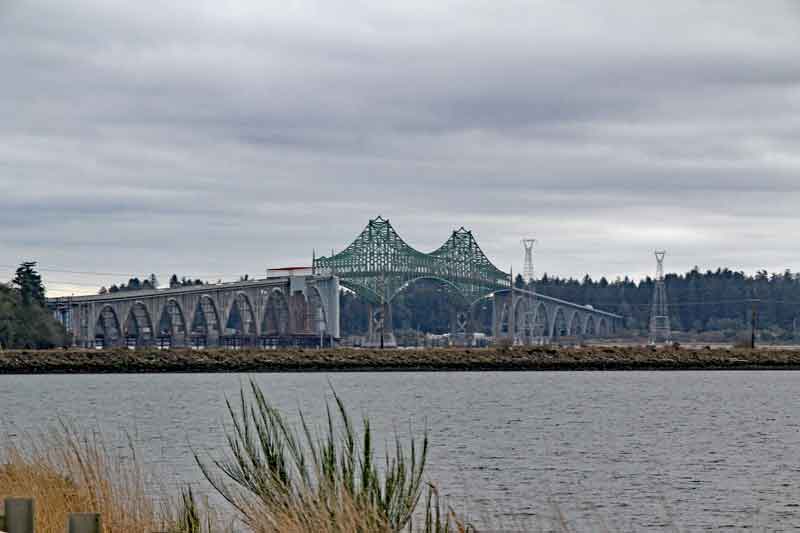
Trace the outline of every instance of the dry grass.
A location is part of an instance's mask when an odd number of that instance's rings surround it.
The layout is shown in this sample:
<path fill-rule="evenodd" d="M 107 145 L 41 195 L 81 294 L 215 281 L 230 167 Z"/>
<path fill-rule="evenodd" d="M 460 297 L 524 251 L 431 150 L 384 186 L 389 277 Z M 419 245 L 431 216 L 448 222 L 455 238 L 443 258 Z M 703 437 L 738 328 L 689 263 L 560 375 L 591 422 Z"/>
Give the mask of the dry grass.
<path fill-rule="evenodd" d="M 130 446 L 127 457 L 110 453 L 99 436 L 81 434 L 63 424 L 49 433 L 26 439 L 24 446 L 5 442 L 0 449 L 0 501 L 6 497 L 32 497 L 36 503 L 36 532 L 41 533 L 64 533 L 69 513 L 80 512 L 96 512 L 102 515 L 105 533 L 153 532 L 175 530 L 169 523 L 176 514 L 168 505 L 160 506 L 148 493 L 148 487 L 152 493 L 151 479 L 145 474 Z"/>

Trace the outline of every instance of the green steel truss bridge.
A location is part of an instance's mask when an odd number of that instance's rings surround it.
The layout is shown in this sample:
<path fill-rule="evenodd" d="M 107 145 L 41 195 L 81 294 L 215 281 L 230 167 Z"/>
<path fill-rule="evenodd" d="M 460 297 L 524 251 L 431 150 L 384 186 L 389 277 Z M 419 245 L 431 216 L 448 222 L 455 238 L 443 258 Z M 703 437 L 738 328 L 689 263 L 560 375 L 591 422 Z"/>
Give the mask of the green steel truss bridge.
<path fill-rule="evenodd" d="M 494 266 L 483 252 L 471 232 L 462 227 L 453 231 L 445 243 L 431 253 L 421 252 L 408 245 L 393 228 L 389 220 L 379 217 L 371 220 L 357 238 L 344 250 L 329 257 L 314 258 L 313 265 L 316 272 L 333 274 L 339 277 L 341 284 L 373 304 L 389 303 L 410 284 L 422 279 L 435 279 L 447 285 L 471 304 L 500 290 L 508 290 L 511 285 L 511 276 Z"/>
<path fill-rule="evenodd" d="M 462 227 L 452 232 L 449 238 L 437 249 L 429 253 L 420 252 L 406 243 L 387 220 L 379 216 L 371 220 L 354 241 L 344 250 L 329 257 L 315 257 L 313 261 L 314 276 L 335 276 L 341 285 L 355 292 L 369 303 L 371 316 L 366 343 L 375 346 L 394 343 L 391 321 L 391 301 L 410 284 L 423 279 L 437 280 L 463 298 L 463 308 L 452 310 L 452 333 L 468 336 L 473 329 L 473 313 L 476 302 L 489 297 L 493 305 L 492 333 L 496 340 L 505 337 L 517 344 L 532 344 L 590 337 L 602 337 L 610 334 L 622 317 L 586 306 L 553 298 L 531 291 L 512 287 L 511 275 L 499 269 L 486 257 L 471 232 Z"/>

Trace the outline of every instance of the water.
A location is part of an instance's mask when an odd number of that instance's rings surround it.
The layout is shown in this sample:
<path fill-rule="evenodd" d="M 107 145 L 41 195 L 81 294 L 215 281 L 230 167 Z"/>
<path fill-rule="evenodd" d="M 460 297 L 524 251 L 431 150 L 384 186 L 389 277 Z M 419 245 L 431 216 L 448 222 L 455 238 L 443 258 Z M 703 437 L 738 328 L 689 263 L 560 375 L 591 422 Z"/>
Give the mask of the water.
<path fill-rule="evenodd" d="M 298 373 L 253 375 L 275 404 L 293 414 L 300 406 L 307 414 L 320 415 L 332 385 L 350 407 L 353 415 L 368 414 L 381 442 L 429 428 L 432 443 L 428 473 L 457 510 L 493 528 L 546 528 L 560 512 L 577 530 L 671 530 L 673 525 L 688 530 L 758 527 L 784 531 L 800 528 L 798 485 L 800 469 L 800 372 L 735 371 L 687 372 L 523 372 L 357 373 Z M 169 483 L 202 482 L 190 448 L 217 456 L 223 451 L 225 396 L 233 397 L 249 376 L 233 374 L 0 376 L 0 438 L 17 438 L 65 417 L 90 427 L 100 427 L 108 437 L 122 442 L 130 434 L 146 461 Z"/>

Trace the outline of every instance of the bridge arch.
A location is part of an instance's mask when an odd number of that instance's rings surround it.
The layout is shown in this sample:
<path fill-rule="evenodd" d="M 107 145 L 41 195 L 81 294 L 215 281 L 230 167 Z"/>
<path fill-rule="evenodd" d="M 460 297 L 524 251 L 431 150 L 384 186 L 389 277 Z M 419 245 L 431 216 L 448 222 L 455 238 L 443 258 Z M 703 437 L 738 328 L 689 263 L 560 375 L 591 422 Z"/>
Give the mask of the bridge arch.
<path fill-rule="evenodd" d="M 515 326 L 515 331 L 518 338 L 523 344 L 528 344 L 532 343 L 535 336 L 535 312 L 531 303 L 528 299 L 521 298 L 515 302 L 514 308 Z"/>
<path fill-rule="evenodd" d="M 543 302 L 539 302 L 536 308 L 534 322 L 535 320 L 534 329 L 534 336 L 545 341 L 545 342 L 549 340 L 550 324 L 547 308 Z"/>
<path fill-rule="evenodd" d="M 125 332 L 129 343 L 135 343 L 135 345 L 147 345 L 153 338 L 154 333 L 152 319 L 146 305 L 140 301 L 136 301 L 130 309 L 125 324 Z"/>
<path fill-rule="evenodd" d="M 569 325 L 566 319 L 566 316 L 562 307 L 558 307 L 556 310 L 555 315 L 553 319 L 553 328 L 552 339 L 558 339 L 569 335 Z"/>
<path fill-rule="evenodd" d="M 422 281 L 434 281 L 443 285 L 453 293 L 458 295 L 462 299 L 464 303 L 471 306 L 474 302 L 470 302 L 469 300 L 459 286 L 450 280 L 438 276 L 430 275 L 422 275 L 409 280 L 396 289 L 390 297 L 388 301 L 391 303 L 391 301 L 405 290 L 416 283 Z M 486 296 L 481 296 L 474 301 L 477 301 Z"/>
<path fill-rule="evenodd" d="M 607 337 L 609 334 L 609 328 L 607 319 L 605 317 L 601 317 L 598 323 L 597 330 L 597 335 L 600 337 Z"/>
<path fill-rule="evenodd" d="M 431 313 L 430 333 L 470 334 L 474 332 L 474 321 L 477 304 L 481 301 L 483 297 L 471 301 L 460 287 L 452 281 L 439 276 L 425 274 L 417 276 L 402 284 L 393 294 L 386 309 L 386 315 L 383 322 L 384 331 L 389 328 L 394 329 L 396 324 L 404 328 L 414 328 L 418 322 L 415 318 L 415 313 L 419 312 L 419 308 L 415 305 L 419 300 L 407 299 L 417 288 L 416 296 L 424 298 L 433 295 L 444 304 L 430 309 Z M 456 338 L 449 338 L 452 343 Z"/>
<path fill-rule="evenodd" d="M 174 298 L 169 298 L 163 307 L 160 316 L 158 324 L 158 333 L 159 337 L 168 337 L 172 340 L 183 341 L 187 330 L 185 316 L 183 311 L 178 301 Z"/>
<path fill-rule="evenodd" d="M 257 333 L 255 315 L 250 299 L 245 292 L 237 292 L 228 315 L 226 326 L 226 332 L 238 337 L 254 337 Z"/>
<path fill-rule="evenodd" d="M 262 335 L 269 336 L 286 336 L 289 332 L 290 324 L 288 299 L 282 290 L 275 288 L 270 291 L 266 303 L 261 328 Z"/>
<path fill-rule="evenodd" d="M 582 330 L 581 325 L 580 315 L 578 311 L 573 311 L 569 324 L 568 335 L 571 337 L 577 337 L 583 334 Z"/>
<path fill-rule="evenodd" d="M 116 312 L 111 305 L 104 305 L 98 315 L 95 325 L 95 340 L 101 342 L 104 347 L 110 347 L 119 344 L 121 337 L 121 333 L 120 322 Z"/>
<path fill-rule="evenodd" d="M 500 335 L 508 335 L 510 328 L 510 306 L 508 302 L 503 302 L 500 310 L 499 317 L 499 323 L 498 321 Z"/>
<path fill-rule="evenodd" d="M 583 332 L 586 337 L 591 337 L 596 335 L 596 327 L 595 320 L 591 314 L 586 317 L 584 326 L 584 330 Z"/>
<path fill-rule="evenodd" d="M 194 344 L 200 346 L 204 346 L 209 345 L 208 338 L 218 338 L 221 334 L 221 327 L 220 316 L 214 299 L 209 294 L 202 294 L 196 305 L 191 325 L 191 332 Z"/>
<path fill-rule="evenodd" d="M 312 332 L 317 333 L 323 332 L 329 330 L 327 320 L 327 316 L 320 292 L 316 287 L 312 286 L 308 288 L 307 295 L 309 319 L 310 324 L 309 325 Z"/>

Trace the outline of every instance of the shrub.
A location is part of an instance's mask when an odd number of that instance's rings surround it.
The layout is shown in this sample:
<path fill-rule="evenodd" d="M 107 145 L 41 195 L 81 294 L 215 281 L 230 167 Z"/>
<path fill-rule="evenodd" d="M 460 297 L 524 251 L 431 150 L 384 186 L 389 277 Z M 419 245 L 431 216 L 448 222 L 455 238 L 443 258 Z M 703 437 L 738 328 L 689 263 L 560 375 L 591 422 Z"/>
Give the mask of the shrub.
<path fill-rule="evenodd" d="M 335 406 L 326 405 L 327 427 L 322 438 L 315 438 L 301 411 L 299 431 L 293 430 L 278 410 L 267 401 L 259 387 L 251 380 L 249 397 L 240 390 L 238 410 L 228 401 L 228 408 L 234 430 L 227 435 L 229 455 L 221 459 L 212 459 L 210 463 L 196 456 L 202 472 L 219 494 L 235 508 L 252 531 L 260 533 L 289 531 L 298 532 L 394 532 L 413 529 L 412 519 L 423 491 L 423 477 L 428 447 L 427 431 L 420 447 L 413 438 L 405 447 L 396 436 L 393 449 L 387 450 L 383 470 L 376 463 L 369 419 L 363 418 L 361 434 L 357 435 L 354 425 L 340 398 L 334 392 Z M 467 527 L 456 520 L 451 511 L 442 512 L 435 489 L 430 487 L 425 513 L 424 532 L 466 531 Z"/>

